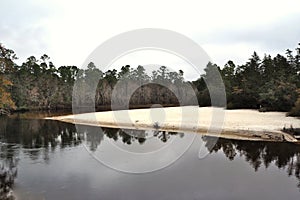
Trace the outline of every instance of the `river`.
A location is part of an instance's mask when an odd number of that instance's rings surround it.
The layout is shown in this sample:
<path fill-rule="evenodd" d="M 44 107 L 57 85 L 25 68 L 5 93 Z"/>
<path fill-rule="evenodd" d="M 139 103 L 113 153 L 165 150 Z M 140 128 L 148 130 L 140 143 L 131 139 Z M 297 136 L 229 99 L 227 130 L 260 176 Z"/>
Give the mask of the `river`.
<path fill-rule="evenodd" d="M 146 200 L 159 199 L 167 200 L 182 199 L 229 199 L 300 199 L 300 145 L 288 143 L 241 141 L 236 140 L 218 139 L 185 133 L 150 131 L 139 130 L 139 134 L 151 135 L 151 137 L 141 138 L 126 134 L 126 130 L 84 126 L 79 129 L 73 124 L 56 121 L 40 119 L 41 115 L 31 114 L 14 114 L 13 116 L 0 118 L 0 169 L 1 189 L 0 200 L 10 195 L 22 199 L 54 199 L 96 199 L 113 200 L 120 199 L 129 200 L 142 199 Z M 103 155 L 109 156 L 111 162 L 118 161 L 123 162 L 126 157 L 121 157 L 113 153 L 114 145 L 132 151 L 142 151 L 153 148 L 161 148 L 175 140 L 184 142 L 192 136 L 196 137 L 191 146 L 173 163 L 161 169 L 146 173 L 126 173 L 100 162 L 97 158 Z M 207 155 L 200 160 L 198 156 L 200 145 Z M 151 166 L 152 162 L 146 160 L 134 162 L 142 162 L 146 166 Z M 168 155 L 173 155 L 173 152 L 164 152 Z"/>

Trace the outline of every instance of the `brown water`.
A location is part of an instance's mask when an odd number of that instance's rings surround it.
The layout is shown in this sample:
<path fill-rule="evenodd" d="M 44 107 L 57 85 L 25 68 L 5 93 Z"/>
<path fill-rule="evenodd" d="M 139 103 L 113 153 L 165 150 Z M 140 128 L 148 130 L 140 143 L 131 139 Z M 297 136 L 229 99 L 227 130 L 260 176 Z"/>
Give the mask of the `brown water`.
<path fill-rule="evenodd" d="M 196 139 L 189 150 L 175 163 L 163 169 L 154 172 L 142 174 L 130 174 L 117 171 L 107 167 L 96 160 L 90 153 L 99 154 L 108 153 L 112 159 L 121 159 L 110 153 L 111 144 L 121 145 L 139 150 L 152 145 L 165 145 L 174 138 L 185 138 L 188 134 L 161 132 L 147 132 L 153 135 L 152 139 L 142 139 L 127 135 L 124 131 L 117 129 L 104 128 L 98 131 L 94 128 L 82 126 L 83 132 L 79 132 L 73 124 L 38 119 L 34 117 L 16 115 L 10 118 L 0 117 L 0 172 L 1 190 L 0 199 L 4 199 L 11 189 L 14 195 L 22 199 L 123 199 L 127 200 L 144 199 L 171 199 L 252 199 L 299 199 L 300 195 L 299 175 L 300 171 L 300 146 L 287 143 L 250 142 L 219 139 L 217 143 L 210 148 L 214 140 L 209 137 Z M 203 159 L 198 158 L 199 145 L 204 144 L 209 155 Z"/>

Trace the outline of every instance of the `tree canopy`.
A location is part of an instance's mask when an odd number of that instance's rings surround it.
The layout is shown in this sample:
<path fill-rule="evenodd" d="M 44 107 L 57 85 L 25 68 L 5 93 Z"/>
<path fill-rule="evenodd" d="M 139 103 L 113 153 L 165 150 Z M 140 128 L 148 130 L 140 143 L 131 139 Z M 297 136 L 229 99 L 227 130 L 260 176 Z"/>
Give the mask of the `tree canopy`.
<path fill-rule="evenodd" d="M 220 72 L 226 89 L 227 101 L 227 108 L 231 109 L 238 108 L 250 108 L 259 109 L 262 111 L 291 111 L 290 115 L 299 115 L 300 105 L 300 44 L 295 51 L 287 50 L 285 55 L 277 55 L 273 57 L 266 54 L 261 58 L 255 51 L 245 64 L 237 65 L 230 60 L 222 67 L 212 63 L 208 63 L 205 69 L 205 73 L 194 81 L 186 81 L 183 77 L 184 71 L 180 70 L 177 72 L 171 71 L 165 66 L 161 66 L 158 70 L 154 70 L 152 74 L 148 74 L 143 66 L 140 65 L 133 69 L 130 65 L 121 66 L 120 70 L 112 69 L 102 72 L 92 61 L 87 65 L 86 69 L 80 69 L 75 66 L 64 66 L 56 67 L 49 56 L 44 53 L 39 59 L 34 56 L 30 56 L 20 66 L 15 63 L 17 57 L 13 50 L 7 49 L 0 43 L 0 109 L 2 114 L 15 109 L 21 110 L 40 109 L 59 109 L 72 107 L 72 98 L 74 83 L 76 81 L 80 82 L 76 92 L 82 93 L 85 97 L 87 102 L 92 99 L 95 99 L 95 106 L 102 106 L 111 104 L 111 98 L 112 92 L 116 84 L 122 80 L 125 89 L 119 92 L 120 97 L 125 96 L 129 90 L 133 88 L 137 85 L 144 85 L 135 91 L 130 100 L 131 105 L 165 104 L 172 105 L 178 105 L 178 99 L 173 94 L 175 90 L 185 101 L 188 105 L 189 99 L 194 94 L 187 93 L 186 87 L 191 86 L 197 96 L 199 105 L 202 106 L 210 106 L 211 102 L 208 88 L 206 84 L 207 80 L 213 80 L 216 78 L 211 73 L 215 68 Z M 151 80 L 161 84 L 151 84 Z M 168 88 L 178 88 L 171 91 Z M 96 81 L 99 84 L 93 85 Z"/>

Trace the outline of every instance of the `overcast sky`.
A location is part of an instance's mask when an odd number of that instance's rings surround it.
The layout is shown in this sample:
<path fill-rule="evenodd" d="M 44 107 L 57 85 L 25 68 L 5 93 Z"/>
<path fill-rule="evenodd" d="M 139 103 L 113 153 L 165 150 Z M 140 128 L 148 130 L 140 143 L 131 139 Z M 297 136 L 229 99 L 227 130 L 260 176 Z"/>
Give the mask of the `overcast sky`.
<path fill-rule="evenodd" d="M 269 1 L 253 0 L 249 1 L 211 0 L 201 1 L 197 0 L 193 1 L 155 0 L 147 1 L 135 0 L 118 1 L 66 0 L 0 0 L 0 40 L 6 47 L 14 50 L 19 58 L 18 64 L 24 62 L 27 57 L 33 55 L 39 58 L 44 53 L 48 54 L 56 66 L 67 65 L 75 65 L 80 66 L 92 51 L 103 42 L 111 37 L 123 32 L 139 28 L 160 28 L 172 30 L 186 35 L 203 47 L 215 63 L 222 66 L 230 59 L 239 64 L 246 62 L 255 49 L 262 57 L 265 52 L 272 55 L 279 53 L 284 53 L 287 48 L 294 50 L 300 41 L 300 0 Z"/>

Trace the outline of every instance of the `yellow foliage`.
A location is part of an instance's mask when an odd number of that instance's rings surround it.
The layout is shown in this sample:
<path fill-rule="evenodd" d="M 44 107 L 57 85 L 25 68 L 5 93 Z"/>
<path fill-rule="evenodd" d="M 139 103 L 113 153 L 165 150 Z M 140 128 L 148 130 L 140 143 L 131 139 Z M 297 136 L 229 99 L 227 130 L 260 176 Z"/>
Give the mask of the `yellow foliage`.
<path fill-rule="evenodd" d="M 12 86 L 12 82 L 4 77 L 3 75 L 0 75 L 0 109 L 16 109 L 15 103 L 13 101 L 11 97 L 11 94 L 7 91 L 7 87 Z"/>

